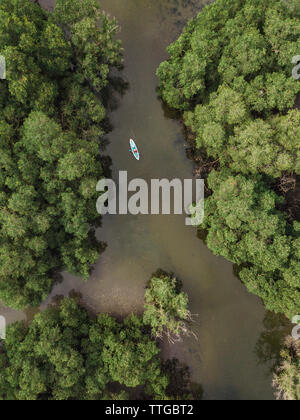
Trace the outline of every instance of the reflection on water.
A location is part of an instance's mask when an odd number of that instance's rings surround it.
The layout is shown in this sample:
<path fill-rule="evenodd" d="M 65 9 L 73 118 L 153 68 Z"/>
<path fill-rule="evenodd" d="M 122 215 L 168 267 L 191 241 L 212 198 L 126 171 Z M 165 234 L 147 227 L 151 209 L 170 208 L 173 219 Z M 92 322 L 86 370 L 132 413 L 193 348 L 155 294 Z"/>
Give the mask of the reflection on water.
<path fill-rule="evenodd" d="M 107 243 L 107 249 L 100 257 L 88 282 L 84 283 L 70 274 L 64 273 L 64 281 L 55 287 L 48 301 L 43 304 L 42 309 L 57 295 L 66 295 L 73 290 L 82 295 L 82 300 L 87 307 L 95 312 L 105 311 L 122 317 L 132 311 L 141 312 L 143 307 L 144 288 L 152 273 L 159 268 L 175 273 L 183 282 L 183 290 L 190 295 L 191 312 L 199 315 L 193 329 L 199 339 L 187 338 L 181 343 L 174 345 L 163 343 L 163 354 L 167 357 L 176 357 L 191 367 L 192 381 L 203 384 L 205 399 L 273 399 L 270 374 L 266 363 L 258 365 L 254 347 L 264 330 L 265 311 L 259 299 L 248 293 L 246 289 L 234 275 L 232 265 L 221 258 L 215 257 L 197 237 L 196 229 L 185 226 L 185 216 L 107 216 L 103 217 L 103 227 L 97 231 L 98 238 Z M 148 182 L 152 178 L 192 178 L 193 164 L 186 157 L 186 147 L 179 125 L 176 121 L 166 118 L 156 92 L 157 85 L 156 70 L 161 61 L 167 59 L 166 46 L 177 37 L 184 23 L 198 12 L 204 2 L 181 0 L 102 0 L 102 7 L 118 19 L 121 27 L 120 37 L 125 49 L 125 68 L 123 75 L 130 87 L 110 117 L 114 130 L 108 137 L 109 143 L 107 153 L 113 158 L 112 177 L 116 181 L 119 170 L 127 170 L 129 179 L 142 178 Z M 128 154 L 128 139 L 134 135 L 143 157 L 139 163 Z M 25 315 L 12 311 L 6 311 L 10 321 Z"/>
<path fill-rule="evenodd" d="M 258 364 L 263 365 L 267 364 L 270 368 L 270 372 L 273 373 L 275 367 L 278 366 L 280 359 L 280 354 L 285 338 L 290 335 L 293 327 L 290 321 L 284 316 L 280 314 L 276 314 L 272 312 L 267 311 L 263 322 L 264 328 L 257 342 L 255 349 L 255 353 L 257 358 Z"/>
<path fill-rule="evenodd" d="M 155 3 L 155 7 L 157 7 L 159 11 L 159 16 L 162 24 L 168 25 L 169 31 L 169 35 L 175 34 L 176 38 L 186 24 L 188 18 L 195 16 L 199 13 L 205 4 L 212 3 L 212 0 L 201 1 L 197 0 L 157 0 Z"/>

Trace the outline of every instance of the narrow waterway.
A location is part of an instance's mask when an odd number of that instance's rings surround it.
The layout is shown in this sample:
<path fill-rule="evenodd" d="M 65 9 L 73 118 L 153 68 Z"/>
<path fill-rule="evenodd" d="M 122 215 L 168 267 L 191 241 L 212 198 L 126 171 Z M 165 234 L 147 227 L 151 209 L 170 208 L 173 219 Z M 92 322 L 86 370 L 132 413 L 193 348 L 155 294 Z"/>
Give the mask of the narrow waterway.
<path fill-rule="evenodd" d="M 254 349 L 264 328 L 263 323 L 265 312 L 260 300 L 248 293 L 246 289 L 233 274 L 233 266 L 221 258 L 215 257 L 197 237 L 195 228 L 185 226 L 185 216 L 128 216 L 105 216 L 97 237 L 107 243 L 107 249 L 100 257 L 89 281 L 85 283 L 71 275 L 64 274 L 64 282 L 55 287 L 49 301 L 57 295 L 66 295 L 73 290 L 82 294 L 83 302 L 94 311 L 111 313 L 119 316 L 142 311 L 145 284 L 158 268 L 173 272 L 183 281 L 184 289 L 189 295 L 192 313 L 198 314 L 193 329 L 199 339 L 184 339 L 182 343 L 171 345 L 164 343 L 163 352 L 166 357 L 177 357 L 191 367 L 193 381 L 203 385 L 205 399 L 272 399 L 273 395 L 268 364 L 258 364 Z M 106 153 L 111 156 L 113 163 L 113 179 L 118 180 L 118 170 L 127 170 L 129 179 L 142 178 L 148 181 L 152 178 L 191 178 L 193 166 L 186 156 L 184 140 L 178 123 L 166 117 L 156 91 L 158 81 L 155 74 L 159 63 L 167 58 L 166 46 L 177 37 L 186 21 L 199 11 L 203 2 L 182 0 L 102 0 L 102 7 L 111 15 L 116 17 L 120 25 L 120 37 L 123 43 L 125 60 L 124 78 L 129 84 L 129 88 L 123 98 L 119 99 L 118 107 L 110 116 L 114 129 L 108 137 L 109 143 Z M 141 162 L 136 162 L 128 152 L 128 141 L 131 136 L 135 136 L 142 155 Z M 22 313 L 2 309 L 9 321 L 23 317 Z"/>

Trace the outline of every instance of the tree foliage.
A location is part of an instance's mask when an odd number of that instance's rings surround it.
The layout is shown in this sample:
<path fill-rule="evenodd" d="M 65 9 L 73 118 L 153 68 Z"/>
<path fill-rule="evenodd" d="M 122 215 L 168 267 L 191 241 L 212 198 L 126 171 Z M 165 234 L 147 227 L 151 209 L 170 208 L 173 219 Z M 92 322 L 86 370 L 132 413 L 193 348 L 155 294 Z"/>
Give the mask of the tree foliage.
<path fill-rule="evenodd" d="M 170 59 L 162 63 L 158 70 L 160 95 L 168 105 L 181 111 L 185 125 L 193 134 L 194 143 L 200 154 L 209 158 L 204 166 L 214 168 L 207 180 L 212 194 L 206 201 L 206 213 L 203 227 L 208 231 L 207 244 L 215 254 L 223 256 L 241 267 L 240 277 L 250 290 L 262 297 L 269 309 L 292 316 L 300 312 L 299 223 L 289 201 L 290 190 L 296 186 L 296 177 L 300 175 L 300 110 L 294 107 L 300 84 L 292 78 L 292 57 L 299 55 L 300 23 L 298 1 L 264 0 L 217 0 L 189 22 L 178 40 L 168 47 Z"/>
<path fill-rule="evenodd" d="M 80 306 L 75 298 L 64 298 L 59 306 L 50 306 L 43 312 L 37 314 L 29 325 L 24 322 L 17 322 L 7 328 L 6 340 L 0 343 L 0 400 L 63 400 L 128 399 L 138 387 L 140 398 L 163 399 L 185 398 L 190 399 L 199 397 L 191 392 L 189 369 L 175 360 L 162 362 L 156 338 L 161 329 L 168 329 L 177 335 L 182 332 L 182 321 L 186 319 L 188 299 L 186 295 L 175 291 L 174 280 L 166 276 L 159 278 L 153 277 L 145 297 L 145 316 L 130 315 L 121 322 L 105 313 L 93 318 Z M 155 298 L 156 304 L 164 308 L 168 315 L 159 320 L 159 325 L 155 323 L 157 319 L 155 314 L 149 312 L 149 295 L 158 294 Z M 173 300 L 173 304 L 166 304 L 166 294 Z M 175 302 L 179 303 L 178 309 L 170 309 Z"/>
<path fill-rule="evenodd" d="M 0 54 L 5 57 L 7 70 L 6 79 L 0 82 L 0 268 L 0 298 L 4 304 L 18 309 L 31 305 L 37 305 L 49 295 L 53 282 L 53 275 L 57 270 L 66 269 L 87 279 L 91 265 L 98 259 L 100 247 L 95 238 L 94 231 L 100 221 L 95 207 L 97 182 L 102 174 L 99 152 L 100 139 L 107 129 L 105 102 L 106 90 L 110 82 L 110 69 L 115 68 L 120 69 L 122 64 L 121 47 L 115 36 L 118 28 L 116 22 L 105 15 L 95 0 L 57 0 L 54 13 L 49 14 L 36 3 L 26 0 L 2 0 L 0 6 Z"/>
<path fill-rule="evenodd" d="M 108 399 L 112 398 L 109 388 L 109 384 L 116 382 L 121 386 L 129 388 L 143 386 L 150 397 L 163 398 L 166 387 L 168 383 L 167 375 L 162 373 L 158 347 L 154 340 L 145 333 L 142 319 L 134 314 L 121 322 L 107 315 L 100 315 L 96 320 L 89 317 L 86 311 L 80 307 L 74 299 L 67 298 L 62 301 L 60 308 L 51 307 L 36 316 L 28 327 L 23 323 L 16 323 L 8 328 L 7 338 L 0 356 L 0 398 L 7 400 L 33 400 Z M 125 388 L 118 397 L 122 399 L 126 397 Z"/>
<path fill-rule="evenodd" d="M 180 339 L 182 335 L 189 333 L 188 322 L 191 321 L 191 315 L 188 309 L 188 296 L 180 290 L 181 288 L 177 279 L 166 274 L 161 274 L 157 273 L 150 281 L 147 287 L 145 295 L 145 309 L 143 317 L 144 323 L 151 326 L 151 330 L 154 337 L 163 337 L 164 333 L 168 336 L 169 340 L 172 341 Z"/>
<path fill-rule="evenodd" d="M 278 399 L 291 400 L 300 400 L 300 340 L 295 340 L 290 337 L 287 339 L 281 354 L 281 362 L 274 376 L 274 380 L 273 384 L 277 391 L 277 395 Z"/>
<path fill-rule="evenodd" d="M 250 291 L 262 297 L 268 309 L 283 313 L 292 316 L 299 311 L 300 297 L 299 283 L 300 275 L 299 269 L 300 243 L 300 223 L 296 221 L 292 224 L 288 223 L 284 214 L 276 208 L 282 201 L 282 197 L 278 197 L 263 181 L 261 175 L 254 177 L 232 174 L 230 170 L 224 169 L 220 171 L 212 171 L 207 182 L 214 193 L 206 201 L 205 207 L 206 215 L 203 227 L 208 229 L 207 243 L 210 249 L 241 267 L 240 276 Z"/>
<path fill-rule="evenodd" d="M 228 166 L 234 171 L 249 174 L 263 173 L 276 178 L 281 176 L 286 171 L 300 174 L 300 146 L 298 141 L 300 134 L 300 110 L 291 110 L 295 103 L 296 96 L 300 91 L 300 85 L 291 77 L 293 65 L 292 57 L 299 54 L 300 18 L 283 0 L 254 0 L 219 0 L 207 7 L 189 23 L 178 40 L 168 48 L 171 58 L 159 66 L 160 94 L 169 106 L 184 111 L 184 122 L 195 134 L 197 148 L 204 147 L 209 156 L 220 159 L 221 164 Z"/>

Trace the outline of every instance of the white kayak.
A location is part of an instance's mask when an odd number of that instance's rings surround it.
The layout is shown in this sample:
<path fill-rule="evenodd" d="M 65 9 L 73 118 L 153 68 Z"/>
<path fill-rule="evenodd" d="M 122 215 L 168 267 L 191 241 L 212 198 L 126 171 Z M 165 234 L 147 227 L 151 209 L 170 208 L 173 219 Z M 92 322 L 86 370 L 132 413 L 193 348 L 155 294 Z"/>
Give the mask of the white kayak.
<path fill-rule="evenodd" d="M 133 154 L 135 158 L 135 159 L 139 161 L 140 159 L 140 155 L 137 147 L 135 142 L 133 141 L 135 140 L 130 139 L 130 145 L 131 151 Z"/>

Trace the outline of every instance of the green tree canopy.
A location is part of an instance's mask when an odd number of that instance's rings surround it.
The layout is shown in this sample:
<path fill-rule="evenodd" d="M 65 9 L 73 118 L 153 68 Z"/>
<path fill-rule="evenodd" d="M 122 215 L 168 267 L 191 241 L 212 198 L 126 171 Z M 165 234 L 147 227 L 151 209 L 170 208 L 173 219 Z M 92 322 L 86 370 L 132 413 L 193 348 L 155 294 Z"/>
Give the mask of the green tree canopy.
<path fill-rule="evenodd" d="M 289 316 L 293 316 L 300 311 L 299 269 L 300 243 L 299 229 L 300 225 L 296 220 L 292 226 L 288 223 L 284 214 L 276 208 L 282 201 L 282 197 L 277 196 L 262 180 L 260 175 L 250 178 L 243 175 L 233 175 L 230 170 L 224 169 L 220 171 L 212 171 L 208 179 L 208 184 L 214 193 L 205 201 L 205 218 L 203 227 L 208 229 L 207 243 L 210 249 L 217 255 L 221 255 L 241 267 L 240 276 L 250 291 L 262 297 L 268 309 L 284 313 Z"/>
<path fill-rule="evenodd" d="M 165 273 L 157 273 L 150 281 L 147 287 L 145 295 L 145 309 L 143 317 L 144 323 L 151 326 L 151 330 L 154 337 L 158 337 L 162 338 L 164 333 L 167 335 L 170 341 L 176 340 L 180 339 L 182 335 L 189 334 L 189 329 L 188 324 L 191 320 L 191 314 L 188 308 L 188 297 L 185 293 L 181 291 L 181 285 L 177 279 Z"/>
<path fill-rule="evenodd" d="M 275 389 L 277 390 L 277 395 L 278 399 L 291 400 L 300 400 L 300 340 L 295 340 L 291 338 L 293 337 L 288 337 L 283 348 L 281 355 L 281 362 L 274 375 L 274 380 L 273 384 Z"/>
<path fill-rule="evenodd" d="M 221 162 L 238 172 L 249 173 L 265 173 L 274 177 L 279 177 L 286 171 L 300 173 L 299 163 L 300 159 L 299 131 L 300 110 L 286 111 L 294 106 L 297 93 L 300 93 L 300 85 L 291 77 L 293 65 L 292 57 L 299 54 L 300 18 L 283 0 L 271 0 L 266 3 L 264 0 L 218 0 L 206 8 L 187 25 L 182 35 L 168 48 L 171 58 L 159 66 L 160 94 L 169 106 L 184 111 L 184 121 L 195 133 L 197 147 L 204 147 L 210 157 L 220 157 Z"/>
<path fill-rule="evenodd" d="M 103 174 L 99 153 L 101 136 L 107 131 L 106 110 L 104 106 L 112 68 L 120 69 L 122 65 L 121 44 L 114 39 L 118 28 L 115 20 L 106 17 L 96 0 L 57 0 L 54 13 L 45 12 L 37 3 L 26 0 L 2 0 L 0 6 L 0 54 L 5 57 L 7 70 L 6 79 L 0 82 L 0 268 L 0 298 L 4 304 L 19 309 L 31 305 L 38 305 L 50 293 L 55 272 L 64 269 L 87 278 L 92 264 L 96 262 L 102 245 L 95 240 L 94 230 L 99 224 L 99 216 L 96 211 L 96 184 Z"/>
<path fill-rule="evenodd" d="M 156 338 L 163 329 L 168 330 L 177 335 L 182 334 L 182 327 L 188 316 L 188 297 L 179 291 L 177 282 L 165 273 L 165 276 L 153 277 L 145 296 L 145 312 L 143 316 L 131 315 L 121 321 L 103 313 L 94 318 L 81 306 L 76 298 L 64 298 L 58 306 L 49 306 L 44 312 L 38 313 L 30 323 L 18 322 L 7 327 L 6 340 L 0 341 L 0 400 L 64 400 L 127 399 L 134 396 L 145 399 L 191 399 L 200 397 L 199 393 L 191 391 L 190 373 L 188 368 L 174 359 L 163 362 L 160 356 L 160 350 Z M 165 315 L 158 320 L 157 314 L 150 311 L 150 295 L 155 297 L 155 305 L 164 308 Z M 173 301 L 169 304 L 165 298 L 169 298 Z"/>
<path fill-rule="evenodd" d="M 107 315 L 101 315 L 95 320 L 90 318 L 85 310 L 78 305 L 75 299 L 67 298 L 62 301 L 60 308 L 51 307 L 36 316 L 29 326 L 24 323 L 16 323 L 8 328 L 7 336 L 0 354 L 0 398 L 7 400 L 48 400 L 93 399 L 110 398 L 109 384 L 117 382 L 120 386 L 131 388 L 142 386 L 149 397 L 164 398 L 168 379 L 167 375 L 162 372 L 158 346 L 155 342 L 145 331 L 142 319 L 134 315 L 120 322 Z M 125 398 L 125 388 L 120 395 L 120 399 Z"/>
<path fill-rule="evenodd" d="M 299 221 L 295 220 L 298 208 L 295 200 L 290 200 L 291 190 L 300 174 L 300 111 L 295 106 L 296 97 L 300 90 L 300 83 L 292 78 L 293 57 L 299 55 L 300 23 L 299 1 L 274 0 L 217 0 L 189 22 L 181 35 L 168 49 L 171 58 L 161 64 L 158 71 L 160 93 L 164 101 L 171 107 L 180 111 L 185 125 L 192 134 L 198 154 L 210 159 L 199 171 L 214 167 L 207 180 L 211 195 L 206 201 L 206 213 L 203 227 L 208 231 L 207 244 L 215 254 L 221 255 L 240 266 L 240 277 L 250 290 L 263 298 L 268 308 L 292 316 L 300 312 L 299 231 Z"/>

